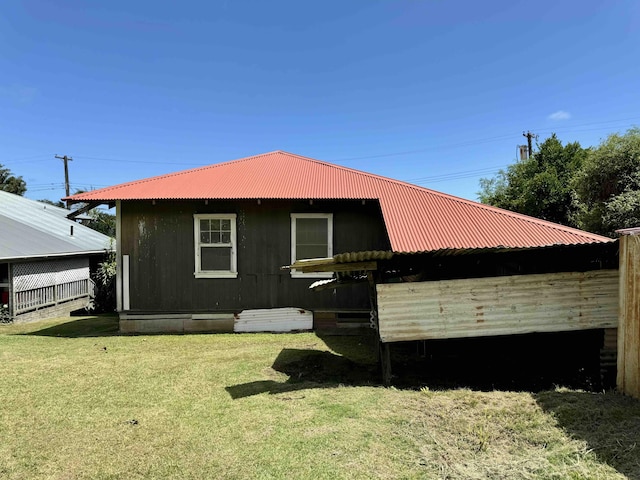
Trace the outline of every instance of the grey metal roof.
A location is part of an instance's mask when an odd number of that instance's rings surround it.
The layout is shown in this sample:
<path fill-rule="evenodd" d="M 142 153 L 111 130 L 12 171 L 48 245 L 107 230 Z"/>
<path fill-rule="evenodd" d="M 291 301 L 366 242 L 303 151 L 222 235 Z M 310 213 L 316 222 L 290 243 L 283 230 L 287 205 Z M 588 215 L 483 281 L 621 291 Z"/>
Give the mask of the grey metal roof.
<path fill-rule="evenodd" d="M 66 218 L 69 211 L 65 209 L 32 200 L 0 190 L 0 259 L 10 259 L 85 254 L 105 251 L 114 248 L 111 238 L 94 230 Z"/>

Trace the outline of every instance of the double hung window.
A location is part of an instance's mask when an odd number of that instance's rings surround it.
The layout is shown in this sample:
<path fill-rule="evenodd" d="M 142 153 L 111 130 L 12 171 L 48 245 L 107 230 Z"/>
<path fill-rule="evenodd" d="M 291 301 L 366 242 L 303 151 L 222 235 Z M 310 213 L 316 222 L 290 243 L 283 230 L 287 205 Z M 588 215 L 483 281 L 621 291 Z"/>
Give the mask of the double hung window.
<path fill-rule="evenodd" d="M 325 258 L 333 256 L 333 214 L 326 214 L 315 213 L 311 214 L 291 214 L 291 262 L 293 263 L 297 260 L 316 258 Z M 303 277 L 330 278 L 332 273 L 303 273 L 292 270 L 291 277 Z"/>
<path fill-rule="evenodd" d="M 200 278 L 216 278 L 237 277 L 237 253 L 236 230 L 236 214 L 195 214 L 194 219 L 195 253 L 195 277 Z"/>

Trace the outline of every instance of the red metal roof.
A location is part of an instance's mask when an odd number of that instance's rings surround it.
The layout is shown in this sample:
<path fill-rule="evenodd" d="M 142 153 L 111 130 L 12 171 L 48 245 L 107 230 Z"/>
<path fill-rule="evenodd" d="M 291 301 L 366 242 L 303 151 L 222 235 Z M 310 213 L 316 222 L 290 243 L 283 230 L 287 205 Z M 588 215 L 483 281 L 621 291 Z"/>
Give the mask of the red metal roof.
<path fill-rule="evenodd" d="M 140 180 L 88 192 L 69 197 L 71 201 L 162 200 L 226 199 L 370 199 L 379 201 L 393 251 L 398 252 L 412 252 L 451 249 L 503 247 L 525 248 L 560 244 L 569 245 L 612 241 L 605 237 L 463 199 L 396 180 L 280 151 L 276 151 L 242 159 Z"/>

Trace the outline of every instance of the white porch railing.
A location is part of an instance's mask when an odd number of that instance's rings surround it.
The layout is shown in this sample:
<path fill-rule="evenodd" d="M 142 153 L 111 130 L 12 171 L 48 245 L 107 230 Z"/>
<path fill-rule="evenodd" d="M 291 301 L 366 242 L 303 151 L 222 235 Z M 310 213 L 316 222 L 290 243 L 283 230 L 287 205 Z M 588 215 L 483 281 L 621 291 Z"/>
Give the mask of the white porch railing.
<path fill-rule="evenodd" d="M 89 279 L 83 279 L 55 285 L 20 291 L 15 293 L 15 314 L 25 313 L 24 312 L 49 306 L 86 296 L 93 295 L 93 282 Z"/>

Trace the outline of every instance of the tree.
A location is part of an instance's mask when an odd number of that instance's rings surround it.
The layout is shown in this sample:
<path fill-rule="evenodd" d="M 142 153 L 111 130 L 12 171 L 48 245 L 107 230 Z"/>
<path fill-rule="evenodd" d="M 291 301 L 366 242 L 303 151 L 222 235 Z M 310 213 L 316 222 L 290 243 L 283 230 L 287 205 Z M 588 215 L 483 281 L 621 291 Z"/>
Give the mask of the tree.
<path fill-rule="evenodd" d="M 480 180 L 481 190 L 478 194 L 481 202 L 520 213 L 570 226 L 575 226 L 575 215 L 577 208 L 574 204 L 571 186 L 571 178 L 582 165 L 587 153 L 578 142 L 570 143 L 565 146 L 553 135 L 537 146 L 537 150 L 530 158 L 508 166 L 507 171 L 501 170 L 496 177 L 489 179 L 484 178 Z"/>
<path fill-rule="evenodd" d="M 640 226 L 640 128 L 632 128 L 623 135 L 617 133 L 609 135 L 598 147 L 591 150 L 582 166 L 576 173 L 572 181 L 572 186 L 575 191 L 576 202 L 578 209 L 576 217 L 579 228 L 606 235 L 613 236 L 616 229 Z"/>
<path fill-rule="evenodd" d="M 66 208 L 63 202 L 61 201 L 54 201 L 47 199 L 39 199 L 38 202 L 43 203 L 54 206 L 62 208 Z"/>
<path fill-rule="evenodd" d="M 16 177 L 12 175 L 11 171 L 7 168 L 0 164 L 0 190 L 7 192 L 23 196 L 27 189 L 26 183 L 21 176 Z"/>
<path fill-rule="evenodd" d="M 115 237 L 115 216 L 104 211 L 93 209 L 87 213 L 92 218 L 84 223 L 86 226 L 111 237 Z"/>
<path fill-rule="evenodd" d="M 83 224 L 99 232 L 111 237 L 115 237 L 115 231 L 116 227 L 115 222 L 115 216 L 97 208 L 95 208 L 88 211 L 87 213 L 90 218 L 89 220 L 84 220 Z M 77 189 L 74 194 L 75 195 L 85 193 L 87 190 Z M 84 204 L 78 204 L 76 208 L 81 208 Z"/>

